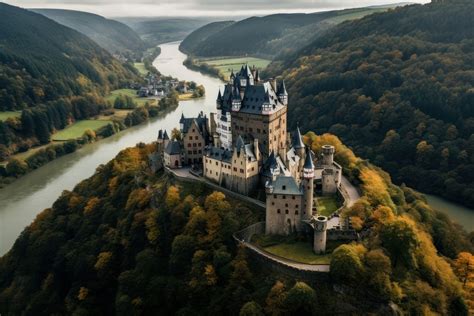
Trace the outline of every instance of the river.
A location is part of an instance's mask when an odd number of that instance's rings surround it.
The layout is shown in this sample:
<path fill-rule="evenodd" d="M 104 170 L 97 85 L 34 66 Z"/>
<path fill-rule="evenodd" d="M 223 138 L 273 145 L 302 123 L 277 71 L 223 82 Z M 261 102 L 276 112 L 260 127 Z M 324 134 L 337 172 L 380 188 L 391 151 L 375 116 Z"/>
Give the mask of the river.
<path fill-rule="evenodd" d="M 172 128 L 179 127 L 179 120 L 182 113 L 186 116 L 196 116 L 200 110 L 208 113 L 215 109 L 215 101 L 219 86 L 223 85 L 220 80 L 188 69 L 182 64 L 187 56 L 178 51 L 179 42 L 161 45 L 161 54 L 154 62 L 155 67 L 164 75 L 169 75 L 183 80 L 194 81 L 205 86 L 206 92 L 206 97 L 199 99 L 180 102 L 176 110 L 162 117 L 154 119 L 148 123 L 131 128 L 98 142 L 85 146 L 74 153 L 59 158 L 17 180 L 14 184 L 8 186 L 0 191 L 0 256 L 8 251 L 23 229 L 32 222 L 39 212 L 48 207 L 59 197 L 63 190 L 72 190 L 76 184 L 92 175 L 96 169 L 98 165 L 106 163 L 116 156 L 122 149 L 133 146 L 140 142 L 151 142 L 156 140 L 158 130 L 165 128 L 170 132 Z"/>
<path fill-rule="evenodd" d="M 58 198 L 63 190 L 72 190 L 76 184 L 92 175 L 98 165 L 106 163 L 117 155 L 119 151 L 127 147 L 131 147 L 140 142 L 151 142 L 156 140 L 158 130 L 164 128 L 169 131 L 178 125 L 179 118 L 183 112 L 185 116 L 196 116 L 199 111 L 207 113 L 215 110 L 215 101 L 219 87 L 224 84 L 218 79 L 188 69 L 182 64 L 186 56 L 178 50 L 179 43 L 169 43 L 161 45 L 161 54 L 154 62 L 155 67 L 163 74 L 175 77 L 181 80 L 194 81 L 205 86 L 206 92 L 205 98 L 180 102 L 176 110 L 161 117 L 152 120 L 148 123 L 128 129 L 111 137 L 86 146 L 74 153 L 57 159 L 17 180 L 14 184 L 0 190 L 0 256 L 8 251 L 23 229 L 32 222 L 39 212 L 48 207 Z M 429 201 L 432 205 L 449 214 L 453 220 L 457 221 L 469 230 L 474 230 L 474 211 L 434 197 L 429 197 Z"/>

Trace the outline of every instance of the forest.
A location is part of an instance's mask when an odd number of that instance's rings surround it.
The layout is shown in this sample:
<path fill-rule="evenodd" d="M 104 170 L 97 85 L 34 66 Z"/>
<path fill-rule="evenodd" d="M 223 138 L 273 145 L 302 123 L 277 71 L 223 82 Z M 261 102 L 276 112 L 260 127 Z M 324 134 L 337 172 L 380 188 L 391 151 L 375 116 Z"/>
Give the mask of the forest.
<path fill-rule="evenodd" d="M 326 31 L 344 20 L 358 18 L 375 12 L 386 11 L 388 7 L 371 7 L 304 14 L 297 13 L 291 14 L 277 14 L 260 17 L 254 16 L 237 22 L 225 21 L 208 24 L 196 30 L 187 36 L 180 45 L 180 50 L 190 55 L 202 57 L 231 56 L 256 56 L 268 59 L 281 58 L 297 51 L 313 40 L 326 32 Z"/>
<path fill-rule="evenodd" d="M 85 12 L 69 10 L 51 9 L 35 9 L 34 12 L 39 13 L 61 24 L 69 27 L 87 36 L 93 40 L 100 46 L 113 54 L 119 54 L 125 57 L 139 60 L 145 50 L 148 46 L 129 26 L 117 21 L 105 18 L 101 16 Z"/>
<path fill-rule="evenodd" d="M 282 73 L 290 93 L 289 123 L 294 128 L 299 120 L 302 128 L 320 133 L 328 131 L 338 136 L 360 156 L 380 166 L 391 174 L 396 184 L 404 183 L 422 192 L 436 194 L 470 207 L 474 206 L 474 30 L 471 25 L 474 18 L 474 2 L 461 0 L 400 7 L 385 13 L 377 13 L 355 21 L 343 23 L 322 36 L 299 52 L 280 62 L 276 62 L 268 68 L 267 76 L 276 76 Z M 301 120 L 310 116 L 313 120 Z"/>
<path fill-rule="evenodd" d="M 264 213 L 219 192 L 213 192 L 204 185 L 180 182 L 161 172 L 151 173 L 148 156 L 156 149 L 154 144 L 141 144 L 124 150 L 107 164 L 99 166 L 93 176 L 77 185 L 73 191 L 64 191 L 51 208 L 45 210 L 25 229 L 9 252 L 0 259 L 0 311 L 2 315 L 31 314 L 38 315 L 61 314 L 128 315 L 154 314 L 204 315 L 213 314 L 244 315 L 314 315 L 385 312 L 389 303 L 395 303 L 401 311 L 412 314 L 442 314 L 465 315 L 473 311 L 473 272 L 465 267 L 472 263 L 473 238 L 442 214 L 431 209 L 419 194 L 405 186 L 399 187 L 392 184 L 389 176 L 378 168 L 357 157 L 333 135 L 308 133 L 304 140 L 316 152 L 324 144 L 336 145 L 337 159 L 352 182 L 360 185 L 364 197 L 353 207 L 344 211 L 344 216 L 351 216 L 357 230 L 364 236 L 361 242 L 342 245 L 334 251 L 328 282 L 298 281 L 267 269 L 249 258 L 245 248 L 238 247 L 232 237 L 234 232 L 264 218 Z"/>
<path fill-rule="evenodd" d="M 84 35 L 57 23 L 37 13 L 0 3 L 0 39 L 2 46 L 0 53 L 0 111 L 21 111 L 21 117 L 12 117 L 0 122 L 0 160 L 5 160 L 9 155 L 19 152 L 23 152 L 34 146 L 48 143 L 53 132 L 62 129 L 74 121 L 89 118 L 98 114 L 108 106 L 103 97 L 110 91 L 142 80 L 133 65 L 119 61 Z"/>

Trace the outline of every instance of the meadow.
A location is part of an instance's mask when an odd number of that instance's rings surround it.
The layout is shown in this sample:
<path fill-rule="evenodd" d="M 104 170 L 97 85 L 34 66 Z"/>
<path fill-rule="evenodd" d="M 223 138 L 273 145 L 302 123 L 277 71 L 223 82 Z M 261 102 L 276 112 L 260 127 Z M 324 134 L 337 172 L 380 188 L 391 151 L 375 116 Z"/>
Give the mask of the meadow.
<path fill-rule="evenodd" d="M 105 99 L 113 104 L 117 96 L 122 95 L 126 95 L 132 98 L 137 105 L 138 106 L 144 106 L 147 102 L 151 105 L 156 105 L 157 101 L 154 99 L 142 98 L 138 97 L 136 90 L 132 89 L 119 89 L 111 92 Z"/>
<path fill-rule="evenodd" d="M 15 117 L 19 117 L 21 116 L 21 112 L 19 111 L 7 111 L 5 112 L 0 112 L 0 121 L 4 121 L 8 119 L 8 118 Z"/>
<path fill-rule="evenodd" d="M 75 123 L 56 133 L 52 135 L 52 141 L 63 141 L 67 140 L 76 139 L 82 136 L 86 130 L 91 130 L 95 131 L 111 123 L 110 121 L 92 120 L 83 120 Z"/>
<path fill-rule="evenodd" d="M 238 72 L 243 65 L 247 64 L 252 67 L 254 66 L 260 70 L 265 69 L 271 62 L 271 60 L 253 57 L 217 57 L 215 58 L 203 58 L 195 60 L 199 64 L 206 64 L 210 66 L 219 70 L 223 74 L 226 79 L 228 79 L 231 73 L 231 71 Z"/>

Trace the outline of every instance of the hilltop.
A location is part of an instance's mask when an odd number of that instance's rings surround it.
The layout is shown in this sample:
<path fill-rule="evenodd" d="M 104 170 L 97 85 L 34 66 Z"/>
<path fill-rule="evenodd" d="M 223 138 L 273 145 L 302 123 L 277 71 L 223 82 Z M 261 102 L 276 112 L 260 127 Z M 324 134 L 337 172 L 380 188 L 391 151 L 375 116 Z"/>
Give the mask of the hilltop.
<path fill-rule="evenodd" d="M 271 58 L 288 54 L 305 46 L 308 42 L 322 34 L 330 28 L 345 20 L 359 18 L 372 13 L 388 10 L 388 7 L 368 7 L 363 8 L 305 14 L 277 14 L 261 17 L 253 17 L 232 23 L 228 22 L 214 23 L 197 30 L 190 34 L 183 42 L 180 48 L 185 52 L 192 55 L 202 57 L 227 56 L 243 56 L 250 55 Z"/>
<path fill-rule="evenodd" d="M 363 241 L 342 245 L 335 250 L 331 264 L 331 277 L 318 281 L 316 290 L 251 260 L 243 248 L 238 248 L 232 237 L 233 233 L 262 219 L 264 214 L 238 200 L 210 190 L 203 184 L 191 184 L 176 180 L 160 172 L 153 174 L 148 166 L 150 154 L 157 146 L 143 144 L 122 151 L 115 159 L 100 167 L 93 176 L 77 185 L 73 191 L 65 191 L 51 207 L 42 212 L 17 240 L 11 251 L 0 259 L 0 313 L 5 314 L 70 314 L 86 312 L 97 314 L 122 314 L 134 311 L 138 314 L 238 314 L 240 310 L 264 309 L 269 314 L 278 311 L 291 314 L 350 313 L 380 313 L 389 310 L 389 302 L 395 303 L 402 311 L 414 314 L 431 313 L 465 315 L 467 311 L 460 284 L 445 256 L 455 259 L 462 250 L 473 251 L 465 233 L 445 216 L 432 210 L 419 194 L 407 188 L 394 186 L 386 173 L 356 157 L 332 135 L 317 136 L 311 133 L 305 136 L 305 143 L 317 152 L 323 144 L 333 144 L 337 149 L 336 158 L 343 166 L 351 180 L 360 186 L 363 196 L 344 216 L 350 216 L 363 236 Z M 460 260 L 452 261 L 455 267 Z"/>
<path fill-rule="evenodd" d="M 127 18 L 122 18 L 117 20 L 119 20 L 128 25 L 151 47 L 164 43 L 178 41 L 182 40 L 193 31 L 212 21 L 207 18 Z"/>
<path fill-rule="evenodd" d="M 135 32 L 128 26 L 115 20 L 107 19 L 98 15 L 79 11 L 55 9 L 33 9 L 32 11 L 39 13 L 61 24 L 71 28 L 79 32 L 84 34 L 93 40 L 100 46 L 113 54 L 119 54 L 132 57 L 134 56 L 141 57 L 147 46 Z"/>
<path fill-rule="evenodd" d="M 378 164 L 391 173 L 396 183 L 405 183 L 421 191 L 436 194 L 469 206 L 474 206 L 474 163 L 473 113 L 474 106 L 472 77 L 474 52 L 473 45 L 474 31 L 472 27 L 474 4 L 469 1 L 454 1 L 402 7 L 341 24 L 308 45 L 300 51 L 269 67 L 267 75 L 274 76 L 282 73 L 292 98 L 290 102 L 289 123 L 293 128 L 299 121 L 304 129 L 311 129 L 317 132 L 329 131 L 337 135 L 359 155 Z M 301 117 L 312 117 L 312 120 L 302 120 Z"/>

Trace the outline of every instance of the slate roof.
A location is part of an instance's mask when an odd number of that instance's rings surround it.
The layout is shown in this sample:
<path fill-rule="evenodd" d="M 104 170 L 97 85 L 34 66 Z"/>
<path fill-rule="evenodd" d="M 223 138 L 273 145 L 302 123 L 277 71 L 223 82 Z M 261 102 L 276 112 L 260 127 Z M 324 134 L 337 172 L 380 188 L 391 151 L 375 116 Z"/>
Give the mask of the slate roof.
<path fill-rule="evenodd" d="M 192 126 L 193 122 L 195 122 L 197 127 L 199 130 L 199 132 L 204 138 L 206 141 L 208 138 L 208 130 L 207 126 L 208 122 L 208 118 L 201 112 L 198 116 L 197 118 L 185 118 L 183 114 L 182 116 L 179 123 L 183 125 L 181 132 L 184 134 L 188 133 L 190 127 Z"/>
<path fill-rule="evenodd" d="M 298 126 L 295 134 L 293 138 L 292 145 L 294 149 L 300 149 L 305 147 L 302 137 L 299 127 Z"/>
<path fill-rule="evenodd" d="M 170 141 L 167 145 L 164 152 L 170 155 L 177 155 L 181 154 L 181 146 L 179 142 L 177 141 Z"/>
<path fill-rule="evenodd" d="M 253 143 L 248 143 L 246 144 L 244 140 L 240 134 L 236 142 L 235 149 L 237 153 L 240 156 L 243 152 L 243 154 L 251 159 L 251 161 L 256 161 L 255 150 Z"/>
<path fill-rule="evenodd" d="M 232 159 L 232 151 L 222 148 L 214 147 L 210 147 L 205 151 L 205 156 L 216 160 L 224 162 L 231 163 Z"/>
<path fill-rule="evenodd" d="M 282 176 L 284 175 L 276 177 L 275 181 L 273 181 L 271 185 L 273 186 L 273 194 L 292 195 L 303 195 L 294 178 L 290 176 Z"/>
<path fill-rule="evenodd" d="M 306 149 L 306 153 L 305 162 L 303 168 L 306 169 L 314 169 L 313 156 L 312 151 L 308 148 Z"/>

